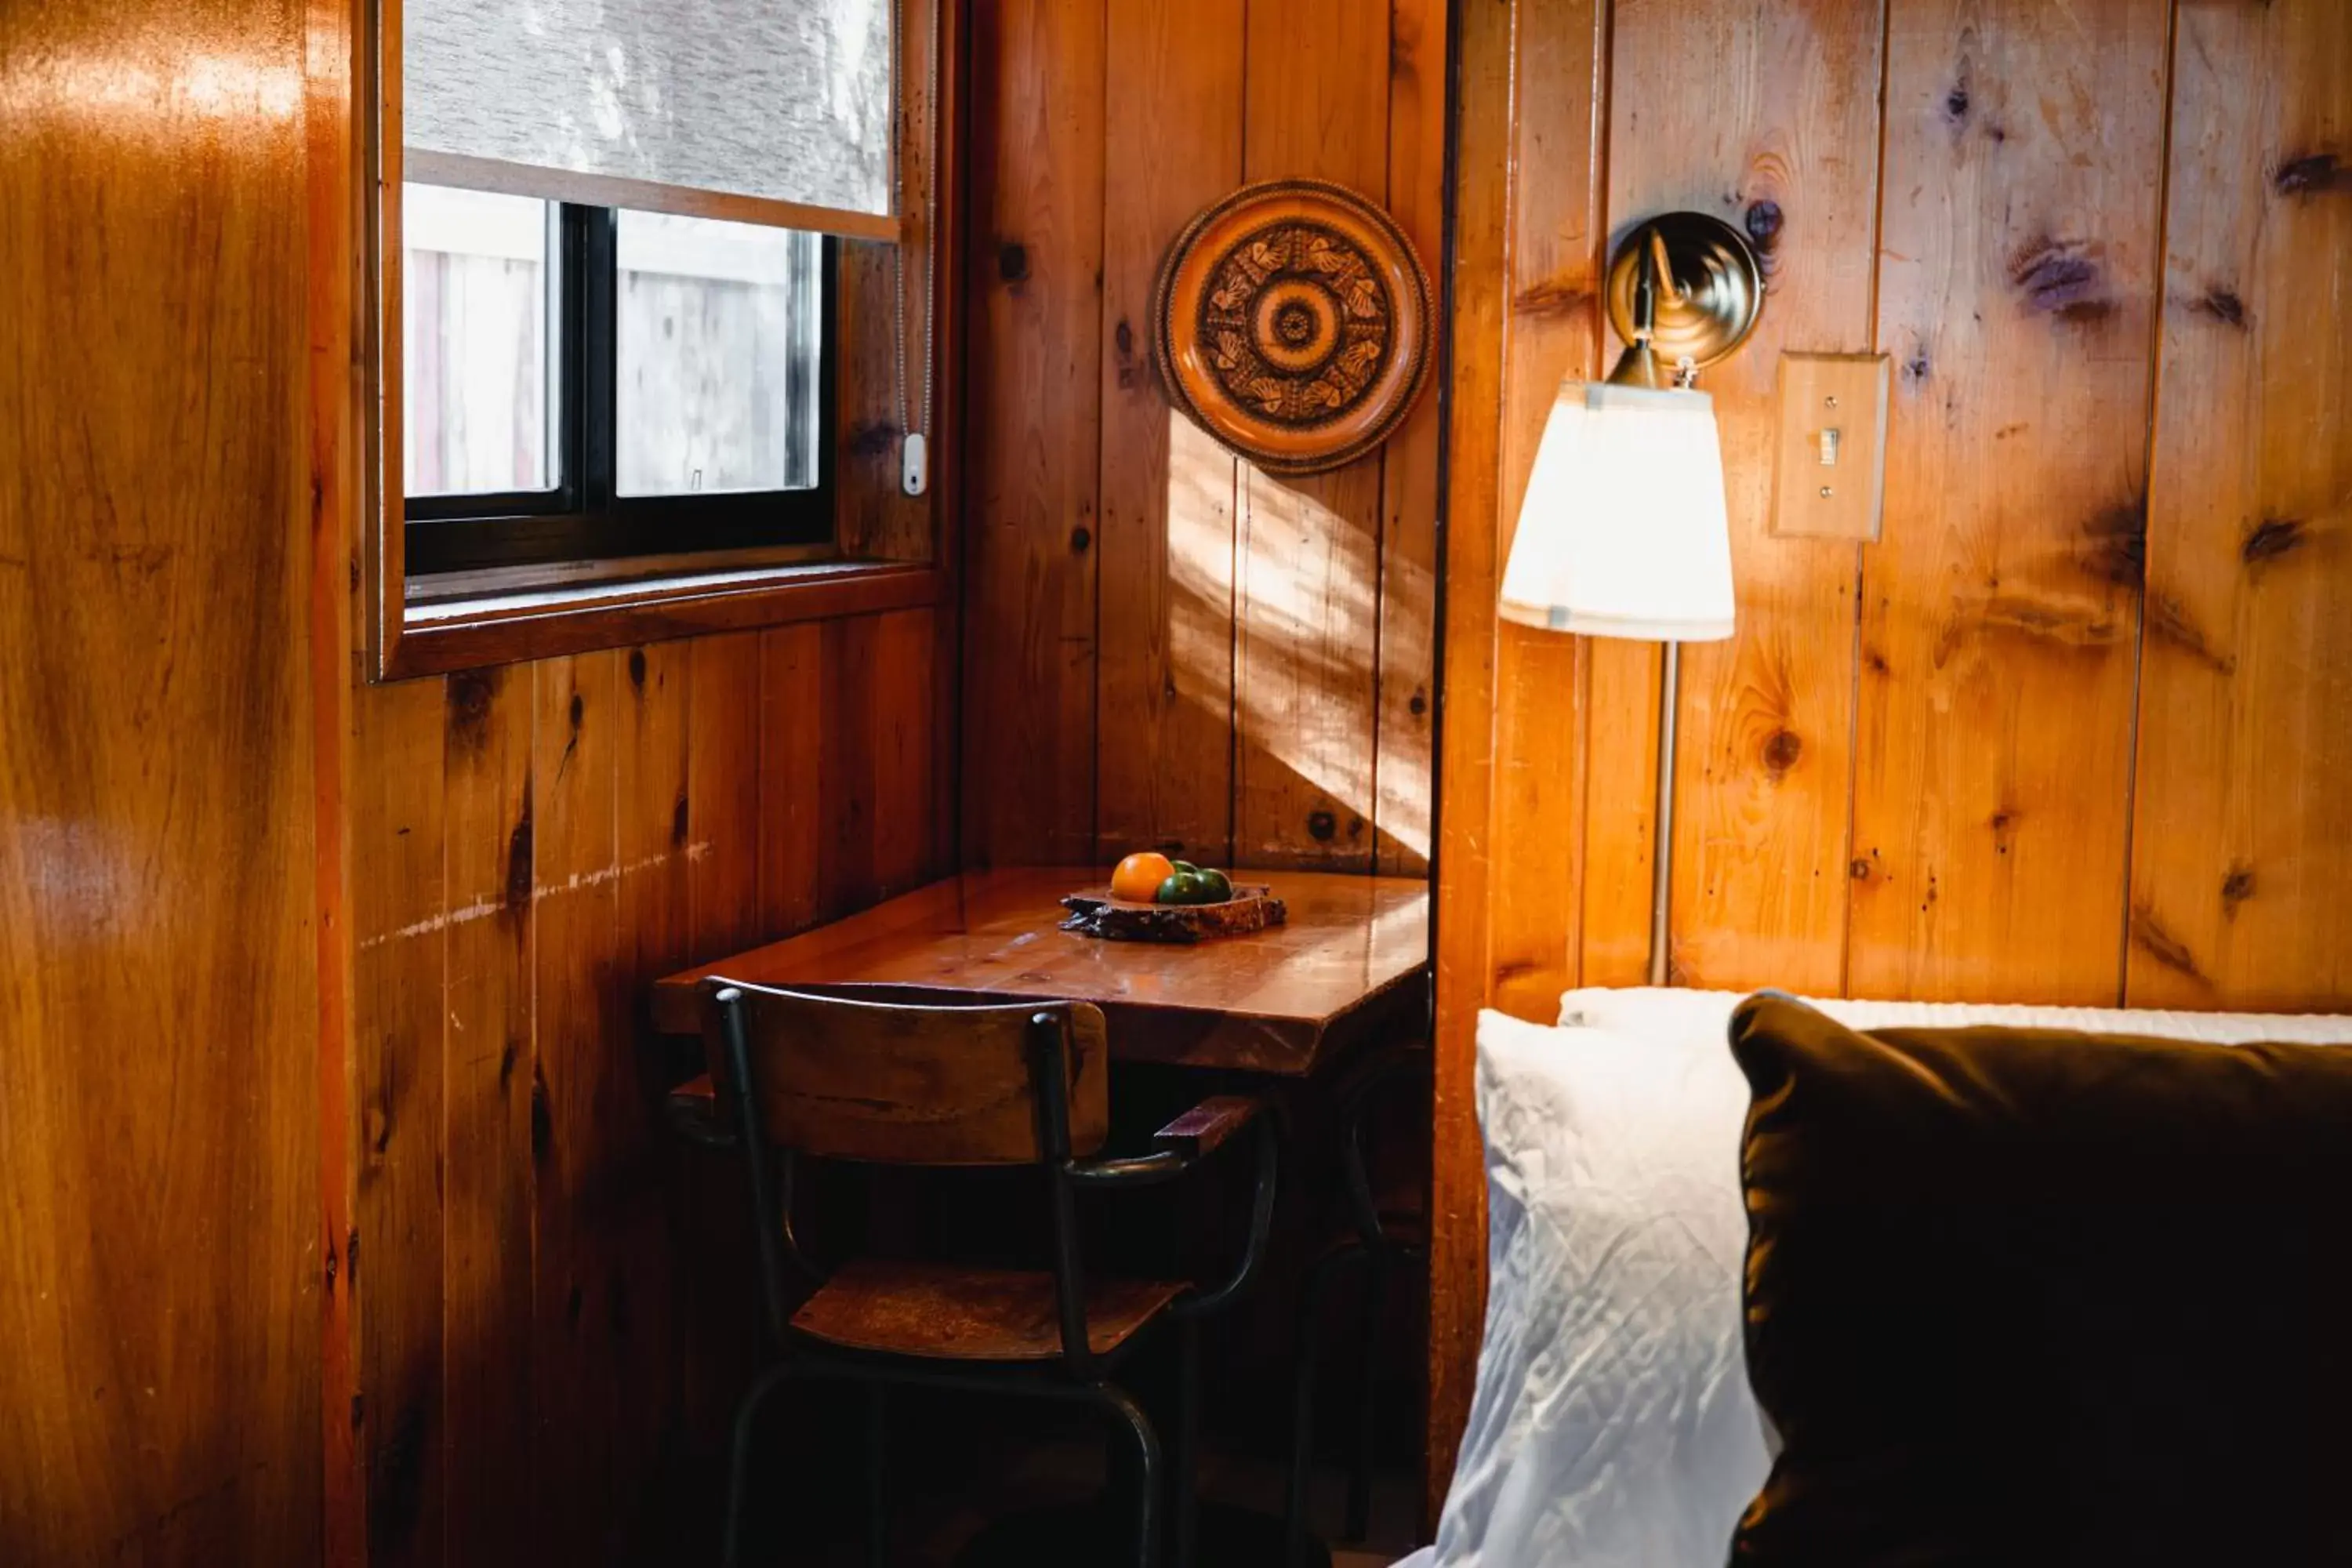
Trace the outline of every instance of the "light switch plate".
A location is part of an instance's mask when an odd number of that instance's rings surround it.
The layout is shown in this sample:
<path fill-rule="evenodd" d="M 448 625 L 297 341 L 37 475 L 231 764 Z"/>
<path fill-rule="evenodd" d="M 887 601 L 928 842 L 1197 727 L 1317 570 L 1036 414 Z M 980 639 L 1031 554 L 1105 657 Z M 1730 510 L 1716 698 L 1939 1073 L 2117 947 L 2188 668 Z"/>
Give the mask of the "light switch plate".
<path fill-rule="evenodd" d="M 1780 426 L 1776 446 L 1776 496 L 1770 531 L 1776 537 L 1824 538 L 1875 542 L 1881 534 L 1890 362 L 1887 356 L 1789 353 L 1781 354 L 1779 375 Z"/>

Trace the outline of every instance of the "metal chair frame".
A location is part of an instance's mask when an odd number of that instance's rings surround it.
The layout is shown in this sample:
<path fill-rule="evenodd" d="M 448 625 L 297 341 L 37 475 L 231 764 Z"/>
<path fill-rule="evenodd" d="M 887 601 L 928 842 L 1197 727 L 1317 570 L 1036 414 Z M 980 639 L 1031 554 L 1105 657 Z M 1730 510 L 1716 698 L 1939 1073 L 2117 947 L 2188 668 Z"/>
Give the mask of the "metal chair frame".
<path fill-rule="evenodd" d="M 1200 1321 L 1241 1299 L 1259 1274 L 1271 1226 L 1278 1180 L 1276 1129 L 1271 1108 L 1260 1102 L 1248 1123 L 1255 1148 L 1255 1183 L 1248 1235 L 1234 1270 L 1212 1290 L 1186 1292 L 1161 1312 L 1178 1332 L 1178 1413 L 1171 1484 L 1175 1500 L 1164 1527 L 1158 1509 L 1164 1454 L 1147 1413 L 1108 1375 L 1155 1333 L 1150 1326 L 1104 1355 L 1092 1350 L 1085 1308 L 1086 1279 L 1074 1198 L 1079 1190 L 1131 1190 L 1176 1181 L 1213 1154 L 1170 1146 L 1126 1158 L 1076 1159 L 1071 1153 L 1067 1013 L 1041 1008 L 1027 1022 L 1030 1076 L 1038 1121 L 1039 1163 L 1046 1172 L 1060 1355 L 1048 1363 L 984 1364 L 887 1352 L 848 1352 L 814 1342 L 792 1328 L 793 1280 L 821 1287 L 827 1276 L 802 1247 L 792 1217 L 798 1155 L 769 1142 L 760 1123 L 754 1069 L 742 1002 L 749 987 L 716 979 L 705 984 L 709 1005 L 717 1010 L 729 1066 L 733 1133 L 713 1139 L 740 1152 L 749 1175 L 764 1315 L 781 1358 L 754 1381 L 737 1407 L 730 1459 L 724 1552 L 726 1568 L 740 1565 L 752 1441 L 758 1417 L 772 1395 L 793 1382 L 836 1381 L 866 1384 L 865 1443 L 867 1557 L 872 1568 L 887 1568 L 888 1548 L 884 1463 L 884 1390 L 905 1385 L 1087 1405 L 1108 1417 L 1115 1436 L 1131 1442 L 1138 1470 L 1133 1545 L 1137 1568 L 1159 1568 L 1163 1528 L 1171 1568 L 1194 1568 Z"/>
<path fill-rule="evenodd" d="M 1382 1096 L 1432 1082 L 1432 1064 L 1426 1049 L 1405 1048 L 1385 1056 L 1365 1071 L 1341 1096 L 1342 1165 L 1352 1235 L 1312 1263 L 1302 1291 L 1297 1325 L 1292 1441 L 1285 1513 L 1285 1564 L 1303 1563 L 1308 1530 L 1308 1493 L 1313 1464 L 1315 1376 L 1321 1306 L 1343 1269 L 1360 1264 L 1366 1276 L 1360 1308 L 1364 1363 L 1359 1380 L 1356 1442 L 1349 1468 L 1344 1540 L 1360 1542 L 1369 1533 L 1374 1406 L 1370 1363 L 1391 1269 L 1425 1261 L 1426 1247 L 1390 1234 L 1372 1193 L 1364 1142 L 1367 1112 Z"/>

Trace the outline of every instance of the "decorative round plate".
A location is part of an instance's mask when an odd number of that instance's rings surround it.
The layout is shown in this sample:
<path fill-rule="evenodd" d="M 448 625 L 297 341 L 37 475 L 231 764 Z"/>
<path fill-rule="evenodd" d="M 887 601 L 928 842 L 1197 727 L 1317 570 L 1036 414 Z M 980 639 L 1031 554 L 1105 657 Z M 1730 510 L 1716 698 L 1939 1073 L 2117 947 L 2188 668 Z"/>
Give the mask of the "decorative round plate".
<path fill-rule="evenodd" d="M 1430 286 L 1408 237 L 1389 215 L 1349 190 L 1320 182 L 1286 179 L 1246 186 L 1204 211 L 1182 232 L 1161 266 L 1153 302 L 1157 353 L 1172 402 L 1223 446 L 1272 473 L 1310 474 L 1343 466 L 1380 446 L 1404 418 L 1426 380 L 1430 361 Z"/>

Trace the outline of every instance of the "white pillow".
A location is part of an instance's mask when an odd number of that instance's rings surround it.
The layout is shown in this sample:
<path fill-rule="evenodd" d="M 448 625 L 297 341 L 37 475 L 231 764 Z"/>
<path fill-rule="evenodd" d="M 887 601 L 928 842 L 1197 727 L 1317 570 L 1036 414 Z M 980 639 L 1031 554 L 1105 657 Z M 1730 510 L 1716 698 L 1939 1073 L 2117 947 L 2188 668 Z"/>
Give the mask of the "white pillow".
<path fill-rule="evenodd" d="M 1477 1092 L 1490 1185 L 1489 1303 L 1472 1414 L 1433 1552 L 1411 1561 L 1435 1568 L 1721 1568 L 1738 1519 L 1769 1468 L 1768 1432 L 1744 1377 L 1740 1285 L 1748 1232 L 1737 1162 L 1748 1091 L 1727 1046 L 1729 1016 L 1743 993 L 1580 990 L 1563 996 L 1560 1029 L 1547 1029 L 1488 1012 L 1480 1018 Z M 2352 1044 L 2352 1018 L 1830 1001 L 1813 1004 L 1849 1026 L 2044 1026 L 2227 1043 L 2255 1039 Z"/>
<path fill-rule="evenodd" d="M 1434 1562 L 1454 1568 L 1669 1568 L 1685 1563 L 1720 1568 L 1734 1525 L 1769 1464 L 1760 1417 L 1746 1389 L 1739 1325 L 1739 1285 L 1747 1233 L 1736 1160 L 1748 1089 L 1721 1037 L 1702 1047 L 1608 1028 L 1549 1029 L 1488 1012 L 1480 1018 L 1476 1089 L 1489 1176 L 1489 1295 L 1485 1337 L 1468 1430 L 1438 1529 Z"/>

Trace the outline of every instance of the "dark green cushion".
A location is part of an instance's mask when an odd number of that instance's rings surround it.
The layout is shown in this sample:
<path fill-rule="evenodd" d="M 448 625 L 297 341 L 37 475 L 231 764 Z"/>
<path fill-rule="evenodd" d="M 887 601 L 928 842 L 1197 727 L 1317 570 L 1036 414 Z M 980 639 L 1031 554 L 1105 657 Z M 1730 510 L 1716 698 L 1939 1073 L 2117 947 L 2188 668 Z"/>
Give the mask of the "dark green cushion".
<path fill-rule="evenodd" d="M 2210 1568 L 2352 1563 L 2352 1048 L 2268 1044 L 2225 1047 L 2037 1030 L 1849 1030 L 1801 1004 L 1768 994 L 1742 1005 L 1732 1023 L 1732 1047 L 1754 1094 L 1741 1156 L 1751 1236 L 1745 1282 L 1749 1380 L 1785 1447 L 1734 1541 L 1733 1563 L 1760 1568 L 1896 1564 L 2196 1564 Z"/>

